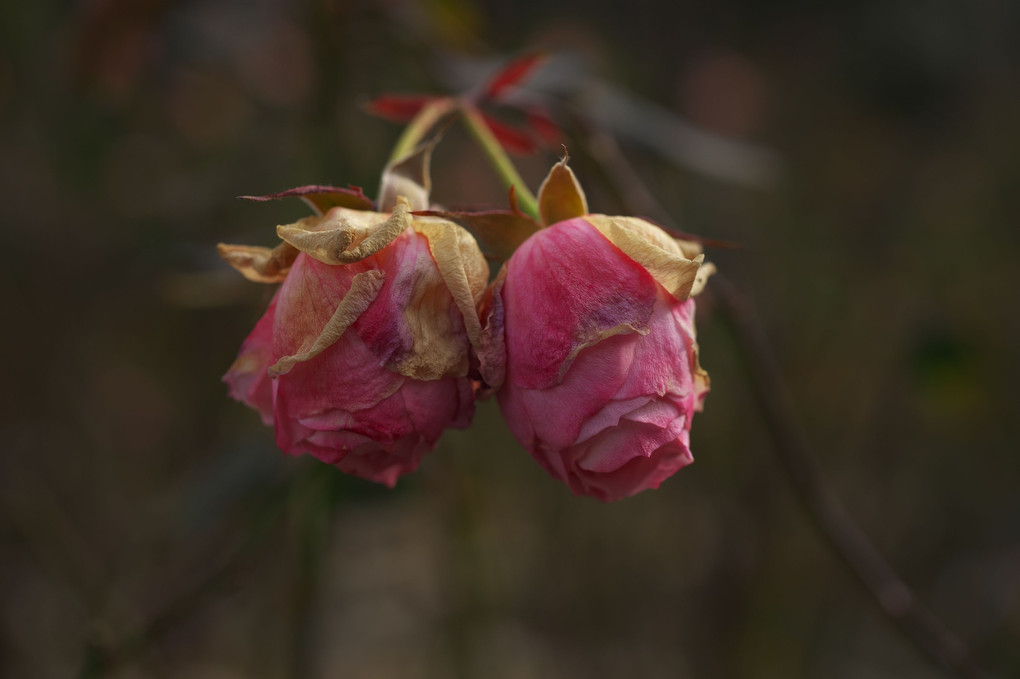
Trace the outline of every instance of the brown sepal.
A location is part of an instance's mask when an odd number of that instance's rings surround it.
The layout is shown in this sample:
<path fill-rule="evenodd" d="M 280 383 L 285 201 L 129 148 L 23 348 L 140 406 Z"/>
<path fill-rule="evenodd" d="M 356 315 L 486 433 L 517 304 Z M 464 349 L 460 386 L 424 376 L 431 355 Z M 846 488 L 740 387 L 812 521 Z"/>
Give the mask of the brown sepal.
<path fill-rule="evenodd" d="M 539 210 L 543 226 L 549 225 L 588 214 L 588 208 L 585 194 L 572 170 L 567 166 L 568 157 L 566 153 L 559 163 L 555 164 L 539 189 L 538 198 Z"/>

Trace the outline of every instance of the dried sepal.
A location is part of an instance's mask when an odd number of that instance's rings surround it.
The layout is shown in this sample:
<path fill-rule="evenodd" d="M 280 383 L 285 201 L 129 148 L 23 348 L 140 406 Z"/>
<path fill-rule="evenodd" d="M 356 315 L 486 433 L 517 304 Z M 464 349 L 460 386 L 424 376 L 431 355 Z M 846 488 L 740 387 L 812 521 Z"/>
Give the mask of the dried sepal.
<path fill-rule="evenodd" d="M 704 282 L 714 269 L 707 269 L 702 273 L 700 286 L 695 290 L 695 284 L 704 259 L 704 253 L 691 258 L 686 257 L 681 244 L 657 227 L 640 219 L 599 215 L 591 215 L 585 218 L 605 237 L 628 256 L 642 266 L 677 300 L 684 301 L 704 287 Z"/>
<path fill-rule="evenodd" d="M 298 250 L 328 265 L 348 264 L 360 261 L 376 253 L 390 243 L 412 223 L 407 200 L 400 196 L 392 214 L 383 222 L 376 221 L 381 215 L 377 213 L 353 213 L 335 209 L 322 218 L 306 218 L 292 224 L 277 226 L 277 235 Z"/>
<path fill-rule="evenodd" d="M 389 211 L 396 205 L 398 196 L 406 197 L 413 210 L 428 210 L 431 185 L 429 170 L 431 153 L 438 139 L 434 139 L 420 145 L 408 154 L 389 163 L 384 169 L 381 180 L 379 199 L 379 210 L 385 212 Z"/>
<path fill-rule="evenodd" d="M 538 198 L 539 210 L 543 226 L 547 226 L 552 224 L 588 214 L 588 208 L 585 195 L 576 177 L 567 164 L 568 158 L 565 154 L 563 159 L 553 167 L 539 189 Z"/>
<path fill-rule="evenodd" d="M 471 234 L 449 221 L 422 219 L 413 221 L 414 231 L 426 238 L 432 256 L 445 285 L 464 320 L 464 325 L 470 343 L 473 347 L 478 348 L 481 329 L 477 306 L 485 291 L 488 280 L 488 267 Z"/>
<path fill-rule="evenodd" d="M 324 351 L 339 339 L 343 334 L 365 311 L 378 295 L 385 278 L 383 271 L 370 270 L 355 275 L 352 279 L 350 288 L 341 300 L 332 316 L 320 333 L 307 347 L 303 347 L 298 353 L 282 357 L 269 368 L 270 376 L 277 376 L 286 374 L 298 363 L 310 360 Z"/>
<path fill-rule="evenodd" d="M 340 263 L 348 264 L 360 261 L 375 254 L 388 245 L 398 236 L 411 225 L 410 205 L 407 198 L 403 196 L 398 196 L 391 215 L 362 241 L 338 258 Z"/>
<path fill-rule="evenodd" d="M 256 246 L 234 245 L 221 243 L 216 246 L 221 258 L 237 270 L 247 279 L 254 282 L 267 283 L 275 283 L 282 282 L 285 278 L 298 253 L 297 249 L 287 243 L 282 243 L 273 249 Z"/>
<path fill-rule="evenodd" d="M 306 218 L 295 223 L 277 226 L 277 235 L 294 248 L 325 264 L 336 265 L 341 263 L 340 257 L 354 241 L 356 237 L 356 229 L 343 216 L 330 212 L 324 219 L 314 218 Z M 331 221 L 333 228 L 322 228 Z"/>
<path fill-rule="evenodd" d="M 318 215 L 322 215 L 335 207 L 342 207 L 355 210 L 370 211 L 375 210 L 375 204 L 366 196 L 361 188 L 353 186 L 345 188 L 322 185 L 307 185 L 278 193 L 256 196 L 240 196 L 239 198 L 252 201 L 263 202 L 291 197 L 296 197 L 301 199 L 313 209 Z"/>

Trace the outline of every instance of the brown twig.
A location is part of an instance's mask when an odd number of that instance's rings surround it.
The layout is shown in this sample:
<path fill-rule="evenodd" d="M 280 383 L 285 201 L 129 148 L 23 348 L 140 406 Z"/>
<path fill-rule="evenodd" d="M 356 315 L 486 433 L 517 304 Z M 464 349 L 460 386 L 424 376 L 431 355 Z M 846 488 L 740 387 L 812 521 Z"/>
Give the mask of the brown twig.
<path fill-rule="evenodd" d="M 752 384 L 754 395 L 774 443 L 777 455 L 803 505 L 828 543 L 858 578 L 877 603 L 881 611 L 901 629 L 921 651 L 945 670 L 967 679 L 985 676 L 967 647 L 957 635 L 945 627 L 925 608 L 882 556 L 830 490 L 812 453 L 806 433 L 798 418 L 778 364 L 764 331 L 747 297 L 725 278 L 717 275 L 711 279 L 711 290 L 731 329 Z"/>

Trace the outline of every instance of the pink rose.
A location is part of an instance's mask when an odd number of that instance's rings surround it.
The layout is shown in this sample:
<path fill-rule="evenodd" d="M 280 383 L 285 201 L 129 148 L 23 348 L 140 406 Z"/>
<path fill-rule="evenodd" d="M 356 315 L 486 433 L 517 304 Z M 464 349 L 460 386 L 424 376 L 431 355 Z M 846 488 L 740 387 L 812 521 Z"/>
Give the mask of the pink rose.
<path fill-rule="evenodd" d="M 573 492 L 610 502 L 658 485 L 692 460 L 689 444 L 690 424 L 708 389 L 707 375 L 698 365 L 692 294 L 701 290 L 712 265 L 703 266 L 698 244 L 675 240 L 651 223 L 632 218 L 587 215 L 552 224 L 529 237 L 510 259 L 491 289 L 485 347 L 481 355 L 484 373 L 494 388 L 503 382 L 497 396 L 504 416 L 515 437 L 552 476 L 566 483 Z"/>
<path fill-rule="evenodd" d="M 224 378 L 233 397 L 257 410 L 266 424 L 274 423 L 278 447 L 290 454 L 308 453 L 351 474 L 392 486 L 400 475 L 415 470 L 424 454 L 433 448 L 445 427 L 467 427 L 474 411 L 473 383 L 468 377 L 471 347 L 478 339 L 479 323 L 475 306 L 485 290 L 489 267 L 469 234 L 451 222 L 429 217 L 414 218 L 406 201 L 401 198 L 391 215 L 334 206 L 322 215 L 277 228 L 284 243 L 274 250 L 236 246 L 220 246 L 222 256 L 252 280 L 283 283 Z"/>

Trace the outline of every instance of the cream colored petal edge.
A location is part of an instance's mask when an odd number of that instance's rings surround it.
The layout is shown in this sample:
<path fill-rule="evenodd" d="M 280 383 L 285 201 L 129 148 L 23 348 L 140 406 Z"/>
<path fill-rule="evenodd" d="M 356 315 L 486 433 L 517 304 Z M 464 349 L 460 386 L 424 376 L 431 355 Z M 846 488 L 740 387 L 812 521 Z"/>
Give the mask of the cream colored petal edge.
<path fill-rule="evenodd" d="M 478 348 L 481 329 L 477 306 L 485 291 L 489 274 L 488 265 L 474 239 L 466 230 L 451 222 L 443 220 L 414 220 L 413 229 L 426 238 L 433 258 L 442 277 L 464 319 L 465 329 L 472 347 Z"/>
<path fill-rule="evenodd" d="M 662 234 L 662 236 L 650 236 L 655 232 L 643 227 L 638 227 L 622 219 L 600 215 L 590 215 L 584 218 L 590 223 L 605 237 L 628 256 L 639 264 L 676 299 L 684 301 L 692 295 L 699 270 L 705 257 L 702 253 L 691 260 L 683 256 L 680 245 L 659 229 L 649 226 Z"/>
<path fill-rule="evenodd" d="M 371 270 L 356 274 L 352 279 L 350 288 L 341 300 L 336 310 L 319 335 L 308 348 L 296 354 L 281 358 L 268 369 L 271 376 L 285 375 L 298 363 L 310 360 L 324 351 L 339 339 L 342 335 L 361 315 L 378 295 L 384 280 L 383 271 Z"/>
<path fill-rule="evenodd" d="M 391 243 L 398 236 L 412 224 L 412 218 L 410 214 L 411 208 L 406 198 L 400 195 L 397 199 L 397 203 L 388 219 L 359 244 L 338 258 L 341 263 L 352 263 L 360 261 L 375 254 Z"/>
<path fill-rule="evenodd" d="M 293 224 L 277 226 L 277 235 L 283 240 L 302 252 L 319 261 L 331 265 L 341 264 L 340 258 L 356 238 L 356 229 L 340 218 L 339 225 L 335 228 L 324 230 L 313 230 L 306 228 L 310 223 L 314 225 L 315 219 L 308 221 L 303 220 Z M 327 223 L 323 219 L 317 227 Z"/>
<path fill-rule="evenodd" d="M 242 274 L 245 278 L 254 282 L 267 283 L 275 283 L 282 282 L 286 277 L 288 271 L 298 253 L 296 249 L 286 243 L 282 243 L 274 249 L 256 246 L 234 245 L 221 243 L 216 247 L 221 258 Z"/>
<path fill-rule="evenodd" d="M 280 238 L 302 252 L 328 265 L 337 265 L 357 262 L 373 255 L 388 245 L 411 224 L 410 206 L 402 196 L 392 214 L 387 216 L 383 213 L 358 213 L 347 210 L 333 209 L 323 217 L 306 218 L 292 224 L 277 226 L 277 233 Z M 366 226 L 366 220 L 372 220 L 372 226 Z M 385 221 L 376 221 L 382 217 Z"/>

